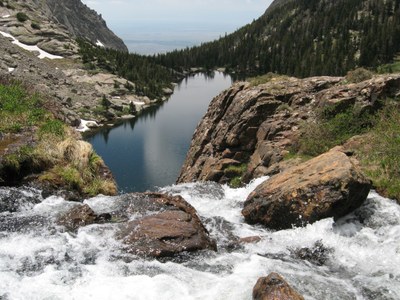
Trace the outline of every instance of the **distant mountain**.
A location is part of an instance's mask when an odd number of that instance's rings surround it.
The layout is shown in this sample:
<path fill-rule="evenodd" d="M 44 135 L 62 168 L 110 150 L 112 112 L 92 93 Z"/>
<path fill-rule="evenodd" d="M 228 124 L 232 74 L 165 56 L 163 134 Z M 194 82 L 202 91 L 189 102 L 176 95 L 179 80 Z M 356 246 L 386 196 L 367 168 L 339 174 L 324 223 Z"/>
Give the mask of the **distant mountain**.
<path fill-rule="evenodd" d="M 370 67 L 375 67 L 381 64 L 391 62 L 400 50 L 400 0 L 275 0 L 260 18 L 233 33 L 215 41 L 203 44 L 199 46 L 158 56 L 156 61 L 168 67 L 187 69 L 191 67 L 203 67 L 207 68 L 226 67 L 247 74 L 258 74 L 272 72 L 303 77 L 317 75 L 342 75 L 347 71 L 359 66 Z"/>

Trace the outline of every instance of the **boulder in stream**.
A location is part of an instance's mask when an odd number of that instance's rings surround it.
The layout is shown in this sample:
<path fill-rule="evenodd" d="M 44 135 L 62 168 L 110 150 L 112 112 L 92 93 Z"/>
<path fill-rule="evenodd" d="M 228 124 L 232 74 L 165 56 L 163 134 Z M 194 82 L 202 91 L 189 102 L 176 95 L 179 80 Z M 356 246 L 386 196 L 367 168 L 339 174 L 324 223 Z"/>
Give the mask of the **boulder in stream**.
<path fill-rule="evenodd" d="M 244 204 L 243 215 L 248 223 L 253 224 L 257 223 L 262 224 L 272 229 L 287 229 L 293 226 L 302 226 L 308 223 L 312 223 L 324 218 L 330 217 L 339 218 L 351 212 L 360 206 L 368 196 L 372 183 L 361 173 L 356 161 L 340 151 L 340 147 L 337 147 L 328 152 L 299 165 L 286 170 L 272 177 L 257 187 L 248 197 Z"/>
<path fill-rule="evenodd" d="M 118 238 L 125 244 L 125 248 L 128 252 L 142 256 L 159 257 L 169 257 L 184 251 L 193 251 L 205 249 L 216 250 L 216 244 L 210 237 L 206 229 L 203 225 L 194 208 L 181 197 L 155 193 L 147 193 L 143 194 L 132 194 L 132 196 L 141 199 L 138 203 L 139 208 L 143 203 L 143 197 L 146 198 L 147 213 L 138 218 L 123 224 L 121 229 L 118 234 Z M 140 214 L 144 213 L 141 209 Z"/>
<path fill-rule="evenodd" d="M 256 284 L 253 289 L 253 300 L 305 300 L 302 296 L 288 284 L 283 277 L 276 273 L 272 273 L 265 277 L 259 278 Z"/>

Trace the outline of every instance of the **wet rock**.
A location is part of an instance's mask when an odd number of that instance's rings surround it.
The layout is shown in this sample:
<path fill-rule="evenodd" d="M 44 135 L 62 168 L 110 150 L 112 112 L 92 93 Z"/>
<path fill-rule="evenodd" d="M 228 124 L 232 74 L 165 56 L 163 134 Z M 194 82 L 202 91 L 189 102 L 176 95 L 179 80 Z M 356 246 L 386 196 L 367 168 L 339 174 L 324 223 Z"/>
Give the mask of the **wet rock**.
<path fill-rule="evenodd" d="M 14 212 L 19 211 L 24 208 L 30 208 L 35 204 L 39 203 L 43 200 L 38 190 L 30 189 L 4 188 L 0 188 L 0 212 Z"/>
<path fill-rule="evenodd" d="M 40 216 L 16 216 L 11 214 L 9 215 L 0 215 L 0 230 L 1 232 L 5 231 L 10 232 L 18 232 L 18 233 L 42 230 L 45 228 L 50 226 L 51 222 L 46 217 Z"/>
<path fill-rule="evenodd" d="M 265 277 L 259 278 L 256 284 L 253 289 L 253 300 L 305 300 L 302 296 L 288 284 L 283 277 L 276 273 L 272 273 Z"/>
<path fill-rule="evenodd" d="M 106 214 L 98 215 L 86 204 L 82 205 L 79 205 L 73 208 L 58 218 L 57 223 L 64 226 L 69 230 L 75 230 L 81 227 L 97 223 L 103 223 L 107 221 L 111 220 L 111 214 Z"/>
<path fill-rule="evenodd" d="M 371 183 L 361 172 L 355 160 L 347 156 L 336 148 L 326 153 L 274 176 L 257 187 L 249 196 L 245 202 L 242 213 L 248 223 L 253 224 L 257 223 L 262 224 L 272 229 L 286 229 L 295 226 L 303 226 L 308 223 L 312 223 L 321 219 L 329 217 L 339 218 L 351 212 L 360 206 L 366 199 L 371 187 Z"/>
<path fill-rule="evenodd" d="M 196 213 L 195 209 L 180 196 L 169 196 L 164 194 L 150 193 L 145 194 L 132 194 L 133 197 L 137 197 L 141 200 L 145 199 L 149 208 L 147 214 L 132 221 L 125 223 L 117 235 L 125 245 L 126 251 L 138 255 L 156 257 L 170 257 L 182 252 L 206 249 L 216 250 L 215 242 L 211 240 L 208 233 Z M 145 210 L 139 208 L 143 214 Z M 143 205 L 143 200 L 142 202 L 139 206 Z"/>
<path fill-rule="evenodd" d="M 329 258 L 329 256 L 333 251 L 333 249 L 328 248 L 323 245 L 321 241 L 317 241 L 312 247 L 306 247 L 295 249 L 290 249 L 291 255 L 293 257 L 299 259 L 308 261 L 316 265 L 320 266 L 324 265 Z"/>

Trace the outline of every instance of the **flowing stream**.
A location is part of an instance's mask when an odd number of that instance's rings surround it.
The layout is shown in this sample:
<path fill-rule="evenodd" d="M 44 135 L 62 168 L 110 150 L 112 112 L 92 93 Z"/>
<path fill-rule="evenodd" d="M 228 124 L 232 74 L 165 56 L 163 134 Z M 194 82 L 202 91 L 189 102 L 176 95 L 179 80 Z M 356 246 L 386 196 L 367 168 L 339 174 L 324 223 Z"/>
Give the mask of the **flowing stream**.
<path fill-rule="evenodd" d="M 55 217 L 76 204 L 53 196 L 42 200 L 39 190 L 0 188 L 1 203 L 12 203 L 11 212 L 1 212 L 0 217 L 0 299 L 223 299 L 251 299 L 252 288 L 259 277 L 268 275 L 272 271 L 278 272 L 307 299 L 336 299 L 341 300 L 364 299 L 400 299 L 400 207 L 393 201 L 383 198 L 372 192 L 364 205 L 354 213 L 334 223 L 332 219 L 322 220 L 306 227 L 274 232 L 259 227 L 245 224 L 240 214 L 242 203 L 255 186 L 266 178 L 261 178 L 244 188 L 236 189 L 209 183 L 195 183 L 163 187 L 161 191 L 181 195 L 195 207 L 213 238 L 217 240 L 219 252 L 203 251 L 193 254 L 186 254 L 173 260 L 142 259 L 122 252 L 120 243 L 113 237 L 119 224 L 92 225 L 79 229 L 77 233 L 70 233 L 55 224 Z M 99 196 L 85 201 L 94 210 L 99 213 L 115 209 L 119 198 Z M 262 241 L 235 247 L 231 243 L 234 237 L 260 236 Z"/>
<path fill-rule="evenodd" d="M 181 196 L 194 206 L 211 235 L 217 242 L 218 252 L 204 251 L 190 254 L 186 253 L 170 260 L 143 259 L 124 252 L 121 244 L 115 237 L 119 223 L 88 225 L 73 233 L 56 224 L 57 217 L 77 204 L 54 196 L 43 199 L 41 191 L 30 188 L 0 188 L 0 300 L 54 299 L 132 299 L 136 300 L 169 299 L 222 299 L 237 300 L 252 299 L 252 289 L 259 277 L 278 272 L 308 300 L 336 299 L 341 300 L 367 299 L 376 300 L 400 300 L 400 205 L 371 192 L 363 207 L 336 222 L 331 219 L 325 219 L 306 227 L 274 232 L 259 226 L 251 226 L 244 223 L 240 212 L 247 195 L 267 177 L 258 179 L 243 188 L 234 189 L 214 183 L 196 183 L 173 185 L 187 149 L 193 130 L 212 97 L 228 84 L 222 74 L 217 73 L 213 81 L 223 85 L 210 90 L 210 96 L 204 104 L 183 101 L 199 94 L 204 95 L 200 88 L 196 90 L 196 84 L 208 79 L 202 75 L 181 84 L 176 95 L 182 95 L 181 100 L 172 99 L 157 109 L 157 120 L 152 110 L 140 118 L 104 132 L 92 138 L 92 142 L 101 141 L 97 149 L 100 154 L 108 153 L 116 164 L 112 169 L 118 178 L 129 178 L 118 183 L 127 190 L 143 190 L 158 185 L 160 191 Z M 99 196 L 85 201 L 96 213 L 104 213 L 117 209 L 123 196 L 110 197 Z M 182 113 L 171 123 L 166 122 L 162 113 L 169 106 L 175 114 L 195 105 L 197 114 Z M 168 128 L 172 132 L 187 132 L 185 145 L 167 135 Z M 255 236 L 260 237 L 261 241 L 239 245 L 235 239 Z M 140 178 L 151 178 L 140 186 L 131 185 L 136 179 L 125 175 L 129 172 Z M 122 157 L 118 149 L 126 147 L 127 156 Z M 136 158 L 137 166 L 129 160 L 129 155 Z M 183 122 L 186 118 L 193 121 L 190 126 Z M 166 139 L 170 144 L 159 144 Z M 194 92 L 185 94 L 190 87 Z M 173 152 L 181 156 L 175 159 Z M 139 154 L 133 152 L 139 148 Z"/>

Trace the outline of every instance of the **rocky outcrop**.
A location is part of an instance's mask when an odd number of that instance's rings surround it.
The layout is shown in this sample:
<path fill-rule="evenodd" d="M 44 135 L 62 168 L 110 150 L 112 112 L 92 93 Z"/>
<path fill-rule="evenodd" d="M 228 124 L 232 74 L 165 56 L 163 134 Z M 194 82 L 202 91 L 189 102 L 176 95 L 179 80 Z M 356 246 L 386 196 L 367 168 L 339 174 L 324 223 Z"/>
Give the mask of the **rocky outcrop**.
<path fill-rule="evenodd" d="M 143 216 L 123 225 L 117 237 L 126 245 L 125 250 L 131 253 L 143 256 L 160 257 L 168 257 L 186 251 L 190 252 L 205 249 L 209 249 L 216 250 L 216 244 L 209 236 L 207 231 L 197 215 L 195 209 L 180 196 L 169 196 L 162 194 L 149 193 L 147 194 L 133 194 L 128 197 L 135 197 L 135 212 Z"/>
<path fill-rule="evenodd" d="M 88 7 L 79 0 L 65 0 L 61 1 L 53 0 L 30 0 L 28 1 L 14 1 L 13 5 L 4 6 L 0 6 L 0 28 L 4 28 L 7 32 L 18 38 L 20 42 L 30 45 L 37 45 L 42 49 L 53 54 L 65 56 L 69 56 L 77 53 L 78 49 L 75 40 L 78 36 L 95 44 L 102 45 L 105 47 L 123 51 L 129 51 L 121 39 L 114 34 L 107 26 L 102 16 Z M 17 16 L 17 13 L 26 15 L 23 19 Z"/>
<path fill-rule="evenodd" d="M 339 218 L 358 208 L 364 202 L 368 195 L 372 184 L 361 172 L 355 161 L 336 148 L 324 154 L 274 176 L 257 187 L 248 197 L 244 204 L 243 215 L 248 223 L 253 224 L 257 223 L 262 224 L 272 229 L 285 229 L 310 223 L 329 217 Z"/>
<path fill-rule="evenodd" d="M 62 1 L 56 0 L 47 0 L 45 1 L 48 14 L 55 20 L 66 27 L 71 34 L 75 37 L 80 37 L 88 39 L 94 44 L 98 44 L 99 42 L 106 47 L 127 52 L 128 50 L 126 46 L 121 39 L 112 32 L 107 26 L 101 15 L 88 7 L 79 0 L 66 0 Z"/>
<path fill-rule="evenodd" d="M 360 111 L 368 109 L 377 109 L 380 105 L 378 100 L 399 95 L 400 91 L 400 75 L 382 75 L 357 84 L 343 84 L 344 78 L 336 77 L 315 77 L 302 79 L 283 77 L 276 77 L 263 84 L 253 86 L 249 83 L 242 82 L 236 83 L 229 89 L 217 96 L 210 104 L 208 111 L 195 131 L 189 151 L 177 182 L 205 181 L 209 180 L 224 183 L 230 182 L 234 177 L 241 177 L 242 181 L 246 182 L 253 178 L 278 173 L 283 167 L 278 164 L 288 152 L 290 148 L 295 142 L 299 134 L 299 125 L 308 122 L 314 122 L 318 116 L 317 112 L 330 107 L 332 112 L 349 107 L 356 107 Z M 237 166 L 243 166 L 236 171 L 232 172 Z"/>
<path fill-rule="evenodd" d="M 265 277 L 259 278 L 256 284 L 253 289 L 253 300 L 305 300 L 302 296 L 288 284 L 283 277 L 276 273 L 272 273 Z"/>

